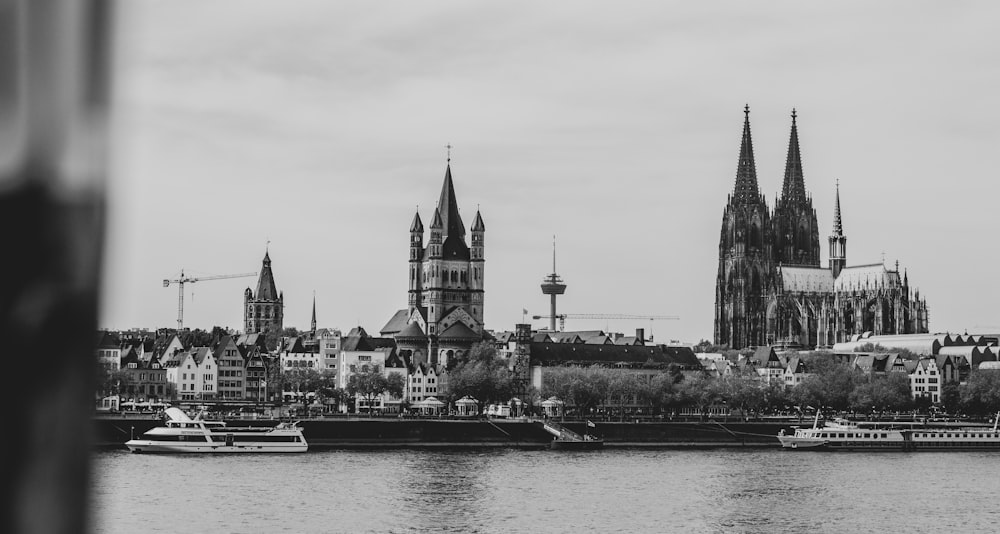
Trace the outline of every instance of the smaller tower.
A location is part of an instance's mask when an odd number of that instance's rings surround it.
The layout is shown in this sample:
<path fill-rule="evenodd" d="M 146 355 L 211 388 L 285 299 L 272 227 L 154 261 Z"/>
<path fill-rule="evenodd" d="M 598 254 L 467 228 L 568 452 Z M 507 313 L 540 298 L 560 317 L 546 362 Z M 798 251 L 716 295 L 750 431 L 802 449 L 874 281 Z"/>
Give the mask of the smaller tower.
<path fill-rule="evenodd" d="M 484 249 L 484 242 L 485 226 L 478 208 L 471 231 L 472 243 L 470 264 L 471 276 L 469 282 L 469 288 L 472 292 L 472 316 L 481 325 L 484 321 L 483 313 L 484 295 L 484 268 L 485 264 Z"/>
<path fill-rule="evenodd" d="M 421 294 L 423 286 L 422 271 L 421 265 L 423 257 L 423 245 L 424 227 L 417 211 L 410 228 L 409 282 L 408 307 L 411 315 L 415 309 L 421 305 Z"/>
<path fill-rule="evenodd" d="M 428 262 L 424 265 L 427 270 L 428 284 L 425 293 L 424 306 L 428 307 L 427 317 L 428 329 L 428 334 L 437 335 L 437 324 L 443 313 L 442 291 L 443 287 L 443 278 L 446 274 L 443 265 L 443 231 L 444 227 L 440 211 L 436 207 L 432 221 L 428 246 Z"/>
<path fill-rule="evenodd" d="M 555 331 L 556 329 L 557 310 L 556 301 L 558 295 L 564 294 L 567 286 L 558 275 L 556 269 L 556 255 L 555 236 L 553 236 L 553 271 L 543 281 L 541 287 L 543 294 L 550 295 L 550 330 Z"/>
<path fill-rule="evenodd" d="M 833 232 L 829 239 L 829 265 L 835 280 L 840 273 L 846 266 L 846 237 L 843 233 L 839 193 L 839 179 L 836 188 L 836 196 L 833 227 Z"/>

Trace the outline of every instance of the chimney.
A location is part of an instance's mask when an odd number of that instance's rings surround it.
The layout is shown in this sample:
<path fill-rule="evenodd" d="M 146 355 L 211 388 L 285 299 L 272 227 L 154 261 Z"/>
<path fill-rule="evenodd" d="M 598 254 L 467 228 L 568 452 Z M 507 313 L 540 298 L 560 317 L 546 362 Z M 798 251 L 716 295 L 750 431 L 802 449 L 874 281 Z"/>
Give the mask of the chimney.
<path fill-rule="evenodd" d="M 644 328 L 638 328 L 637 327 L 635 336 L 641 344 L 645 344 L 646 340 L 644 334 Z"/>

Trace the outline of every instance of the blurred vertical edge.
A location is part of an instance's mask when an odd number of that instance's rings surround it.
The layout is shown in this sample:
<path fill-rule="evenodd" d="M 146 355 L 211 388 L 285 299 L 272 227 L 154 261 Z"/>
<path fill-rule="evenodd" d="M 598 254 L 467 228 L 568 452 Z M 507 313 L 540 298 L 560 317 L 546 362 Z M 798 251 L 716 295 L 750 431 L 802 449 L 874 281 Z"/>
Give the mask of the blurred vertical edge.
<path fill-rule="evenodd" d="M 111 0 L 0 0 L 0 237 L 0 356 L 6 364 L 6 384 L 0 388 L 5 412 L 0 479 L 6 498 L 0 501 L 0 533 L 46 533 L 85 532 L 91 528 L 88 507 L 95 359 L 94 350 L 104 232 L 111 69 L 113 64 L 114 6 Z"/>

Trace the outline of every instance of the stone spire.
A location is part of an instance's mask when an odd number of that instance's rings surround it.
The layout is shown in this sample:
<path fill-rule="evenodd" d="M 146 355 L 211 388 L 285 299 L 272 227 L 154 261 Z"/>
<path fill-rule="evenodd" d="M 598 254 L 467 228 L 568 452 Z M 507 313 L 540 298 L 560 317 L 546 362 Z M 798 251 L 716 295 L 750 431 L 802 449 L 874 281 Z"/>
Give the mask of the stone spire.
<path fill-rule="evenodd" d="M 843 231 L 839 191 L 839 179 L 836 184 L 836 196 L 834 216 L 833 227 L 833 236 L 843 236 Z"/>
<path fill-rule="evenodd" d="M 411 224 L 410 231 L 411 233 L 415 232 L 422 233 L 424 232 L 424 226 L 418 212 L 416 212 L 412 223 Z"/>
<path fill-rule="evenodd" d="M 271 266 L 271 260 L 269 257 L 269 252 L 266 252 L 263 261 L 262 268 L 259 275 L 257 290 L 255 296 L 256 300 L 277 300 L 279 296 L 274 279 Z"/>
<path fill-rule="evenodd" d="M 314 291 L 313 300 L 312 310 L 311 327 L 311 331 L 313 335 L 315 335 L 317 328 L 316 304 L 316 297 Z"/>
<path fill-rule="evenodd" d="M 745 118 L 738 166 L 733 197 L 737 203 L 756 202 L 759 198 L 759 191 L 756 174 L 749 118 L 749 106 L 745 105 Z"/>
<path fill-rule="evenodd" d="M 446 173 L 438 205 L 442 222 L 444 240 L 451 238 L 460 240 L 464 242 L 465 236 L 465 229 L 460 215 L 449 164 L 446 169 Z"/>
<path fill-rule="evenodd" d="M 796 119 L 797 115 L 794 109 L 792 111 L 792 123 L 782 191 L 782 199 L 786 202 L 801 203 L 805 202 L 806 198 L 799 143 L 798 139 Z"/>

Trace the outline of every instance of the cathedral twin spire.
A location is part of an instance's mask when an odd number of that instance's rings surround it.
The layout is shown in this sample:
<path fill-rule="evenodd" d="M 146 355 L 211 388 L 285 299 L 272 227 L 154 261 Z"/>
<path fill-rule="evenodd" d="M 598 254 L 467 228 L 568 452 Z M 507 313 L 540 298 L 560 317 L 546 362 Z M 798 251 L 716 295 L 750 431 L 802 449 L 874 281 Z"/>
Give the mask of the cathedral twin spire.
<path fill-rule="evenodd" d="M 749 117 L 749 106 L 745 105 L 745 118 L 739 159 L 733 198 L 738 203 L 756 202 L 759 198 L 759 190 L 757 181 Z"/>
<path fill-rule="evenodd" d="M 804 203 L 807 198 L 804 182 L 800 150 L 797 129 L 796 119 L 797 115 L 794 109 L 792 111 L 792 121 L 785 172 L 782 191 L 782 197 L 785 201 L 789 201 L 797 203 Z"/>

